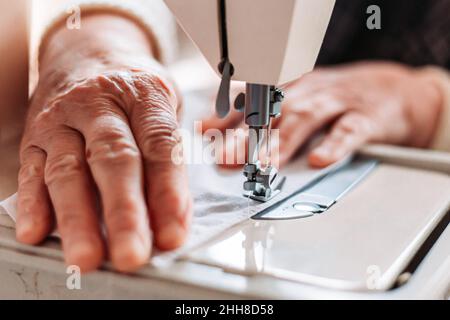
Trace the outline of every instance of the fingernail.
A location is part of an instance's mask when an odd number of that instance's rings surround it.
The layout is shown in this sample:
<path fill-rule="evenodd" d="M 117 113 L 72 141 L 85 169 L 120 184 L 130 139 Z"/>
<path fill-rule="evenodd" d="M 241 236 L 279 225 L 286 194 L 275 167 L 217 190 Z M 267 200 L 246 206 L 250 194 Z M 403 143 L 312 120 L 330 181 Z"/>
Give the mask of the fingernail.
<path fill-rule="evenodd" d="M 140 236 L 134 232 L 124 232 L 121 234 L 117 234 L 113 236 L 113 243 L 111 244 L 112 250 L 111 255 L 111 259 L 115 267 L 120 271 L 128 272 L 134 270 L 140 266 L 148 260 L 150 255 L 150 245 L 144 243 Z"/>
<path fill-rule="evenodd" d="M 157 245 L 160 249 L 165 250 L 169 250 L 174 249 L 180 247 L 183 243 L 185 239 L 186 235 L 186 229 L 180 224 L 176 222 L 172 222 L 166 226 L 162 227 L 160 231 L 158 232 L 157 237 Z"/>

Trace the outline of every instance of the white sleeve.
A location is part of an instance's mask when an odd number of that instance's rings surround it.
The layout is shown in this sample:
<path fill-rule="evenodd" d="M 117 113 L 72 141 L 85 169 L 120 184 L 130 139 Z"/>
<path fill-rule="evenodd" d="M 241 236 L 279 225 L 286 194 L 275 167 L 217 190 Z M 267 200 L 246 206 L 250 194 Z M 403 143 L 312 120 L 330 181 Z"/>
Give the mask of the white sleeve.
<path fill-rule="evenodd" d="M 36 47 L 44 40 L 48 32 L 58 23 L 70 21 L 71 17 L 78 11 L 82 15 L 94 11 L 101 11 L 117 13 L 130 18 L 140 25 L 155 42 L 156 52 L 158 59 L 163 63 L 167 63 L 173 60 L 177 47 L 177 33 L 176 24 L 171 13 L 162 0 L 34 0 L 33 9 L 33 20 L 41 20 L 33 24 Z"/>

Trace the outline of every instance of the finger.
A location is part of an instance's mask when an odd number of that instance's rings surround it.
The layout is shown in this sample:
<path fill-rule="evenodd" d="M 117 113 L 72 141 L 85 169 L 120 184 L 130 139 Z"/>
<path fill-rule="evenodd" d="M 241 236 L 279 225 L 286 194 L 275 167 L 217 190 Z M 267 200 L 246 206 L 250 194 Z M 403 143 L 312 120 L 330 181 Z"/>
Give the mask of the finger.
<path fill-rule="evenodd" d="M 291 96 L 298 101 L 302 101 L 297 99 L 299 99 L 308 97 L 319 92 L 327 91 L 334 88 L 338 87 L 338 84 L 342 77 L 335 72 L 330 72 L 328 69 L 325 68 L 321 69 L 317 69 L 310 73 L 304 75 L 300 78 L 296 80 L 285 85 L 283 88 L 287 97 Z"/>
<path fill-rule="evenodd" d="M 94 117 L 82 130 L 86 140 L 87 159 L 101 196 L 104 216 L 108 237 L 109 251 L 112 262 L 116 269 L 126 272 L 134 270 L 148 261 L 151 249 L 151 237 L 147 211 L 144 197 L 143 186 L 142 162 L 140 153 L 128 124 L 121 114 L 110 111 L 100 116 Z"/>
<path fill-rule="evenodd" d="M 365 143 L 374 139 L 377 135 L 377 131 L 372 120 L 365 115 L 354 112 L 345 115 L 335 123 L 330 133 L 326 136 L 324 141 L 315 149 L 309 154 L 309 161 L 312 166 L 319 167 L 324 167 L 342 159 L 355 151 Z"/>
<path fill-rule="evenodd" d="M 44 179 L 44 171 L 46 158 L 46 154 L 42 149 L 32 146 L 27 146 L 21 153 L 21 166 L 19 174 L 18 199 L 17 218 L 16 231 L 17 239 L 22 242 L 28 244 L 37 244 L 43 240 L 51 231 L 53 227 L 53 219 L 50 201 Z"/>
<path fill-rule="evenodd" d="M 143 104 L 137 105 L 132 114 L 132 127 L 144 160 L 147 204 L 149 208 L 152 228 L 154 233 L 157 247 L 163 250 L 173 249 L 180 246 L 185 241 L 192 211 L 192 204 L 184 165 L 171 160 L 172 150 L 181 149 L 181 142 L 175 133 L 178 127 L 176 116 L 176 104 L 173 97 L 166 91 L 158 86 L 154 86 Z"/>
<path fill-rule="evenodd" d="M 79 266 L 83 272 L 94 270 L 100 266 L 104 259 L 104 248 L 98 216 L 96 212 L 95 199 L 95 190 L 89 172 L 85 158 L 84 143 L 79 133 L 65 128 L 55 134 L 47 148 L 47 160 L 45 172 L 45 179 L 57 218 L 58 230 L 61 235 L 66 264 Z"/>
<path fill-rule="evenodd" d="M 295 108 L 290 108 L 291 111 L 285 112 L 278 125 L 278 139 L 274 139 L 272 147 L 272 154 L 278 154 L 280 167 L 286 165 L 300 147 L 317 131 L 332 121 L 344 112 L 344 107 L 341 101 L 325 95 L 318 95 L 297 104 Z"/>
<path fill-rule="evenodd" d="M 239 112 L 232 108 L 230 112 L 226 117 L 222 119 L 217 116 L 215 112 L 209 117 L 202 120 L 202 133 L 210 129 L 217 129 L 221 131 L 225 131 L 227 129 L 233 128 L 237 126 L 243 119 L 243 113 Z"/>

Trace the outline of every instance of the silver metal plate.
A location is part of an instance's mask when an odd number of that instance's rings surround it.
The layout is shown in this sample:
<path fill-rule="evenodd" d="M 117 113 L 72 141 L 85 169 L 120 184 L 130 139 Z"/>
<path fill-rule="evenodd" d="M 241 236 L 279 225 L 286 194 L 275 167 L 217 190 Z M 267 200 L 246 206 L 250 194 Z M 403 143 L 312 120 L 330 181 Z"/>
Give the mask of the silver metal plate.
<path fill-rule="evenodd" d="M 255 215 L 251 219 L 260 220 L 270 220 L 295 219 L 308 217 L 325 212 L 350 190 L 359 182 L 367 176 L 377 165 L 377 161 L 359 158 L 357 158 L 343 167 L 329 173 L 305 188 L 296 192 L 292 195 Z"/>

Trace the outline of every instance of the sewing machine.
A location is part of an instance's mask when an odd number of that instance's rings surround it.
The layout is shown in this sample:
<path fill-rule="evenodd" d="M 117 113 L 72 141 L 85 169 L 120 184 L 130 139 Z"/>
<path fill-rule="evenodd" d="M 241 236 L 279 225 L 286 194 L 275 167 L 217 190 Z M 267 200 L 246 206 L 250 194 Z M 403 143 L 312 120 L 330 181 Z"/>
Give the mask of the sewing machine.
<path fill-rule="evenodd" d="M 0 297 L 33 298 L 190 298 L 246 298 L 291 299 L 322 298 L 389 299 L 422 298 L 450 299 L 450 176 L 450 154 L 384 146 L 368 146 L 359 153 L 355 159 L 304 187 L 290 197 L 260 212 L 248 220 L 235 226 L 186 255 L 170 267 L 159 269 L 147 267 L 132 275 L 117 274 L 108 264 L 97 272 L 82 277 L 82 290 L 68 290 L 66 286 L 67 275 L 59 242 L 51 238 L 39 247 L 26 246 L 15 242 L 13 223 L 6 217 L 0 215 Z M 167 0 L 168 4 L 213 67 L 223 77 L 217 107 L 219 115 L 226 116 L 230 105 L 227 94 L 230 78 L 248 81 L 246 94 L 236 101 L 236 106 L 244 112 L 248 125 L 258 130 L 268 128 L 271 118 L 279 113 L 280 95 L 276 85 L 296 78 L 313 67 L 334 2 L 330 0 L 286 0 L 280 6 L 280 1 L 254 0 L 230 0 L 226 1 L 196 0 L 187 1 Z M 261 141 L 257 133 L 254 145 L 249 146 L 246 169 L 248 196 L 265 202 L 276 196 L 278 184 L 264 182 L 264 169 L 276 174 L 275 168 L 261 168 L 256 155 Z M 271 23 L 261 24 L 260 20 L 277 21 L 278 30 Z M 261 46 L 255 55 L 252 40 Z M 188 18 L 195 12 L 195 19 Z"/>
<path fill-rule="evenodd" d="M 166 0 L 167 4 L 177 18 L 180 24 L 206 58 L 212 68 L 218 72 L 222 79 L 216 101 L 216 113 L 222 118 L 227 116 L 230 110 L 230 80 L 246 81 L 246 92 L 239 95 L 234 102 L 235 109 L 244 113 L 245 122 L 249 127 L 247 159 L 244 169 L 245 180 L 244 185 L 245 195 L 255 200 L 264 202 L 270 200 L 280 192 L 279 188 L 284 182 L 278 177 L 278 170 L 269 162 L 263 166 L 259 158 L 262 141 L 270 141 L 271 119 L 281 116 L 281 106 L 284 96 L 282 91 L 277 86 L 296 79 L 313 69 L 317 57 L 330 19 L 335 0 L 290 0 L 281 2 L 269 0 L 218 1 L 202 0 L 184 1 Z"/>

